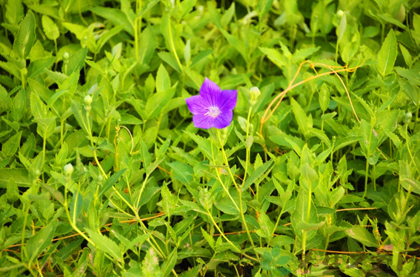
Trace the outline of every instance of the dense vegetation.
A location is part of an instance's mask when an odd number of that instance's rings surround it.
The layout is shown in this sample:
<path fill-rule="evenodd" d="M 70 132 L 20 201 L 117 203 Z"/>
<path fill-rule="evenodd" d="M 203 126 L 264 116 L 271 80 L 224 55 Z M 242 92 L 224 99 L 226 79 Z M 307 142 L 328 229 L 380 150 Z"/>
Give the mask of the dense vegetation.
<path fill-rule="evenodd" d="M 174 1 L 160 0 L 0 0 L 0 275 L 5 276 L 317 276 L 411 276 L 419 274 L 420 216 L 420 60 L 420 0 L 372 0 L 368 1 L 300 0 Z M 201 129 L 195 127 L 185 99 L 198 94 L 206 77 L 224 90 L 237 90 L 237 100 L 231 124 L 225 129 Z"/>

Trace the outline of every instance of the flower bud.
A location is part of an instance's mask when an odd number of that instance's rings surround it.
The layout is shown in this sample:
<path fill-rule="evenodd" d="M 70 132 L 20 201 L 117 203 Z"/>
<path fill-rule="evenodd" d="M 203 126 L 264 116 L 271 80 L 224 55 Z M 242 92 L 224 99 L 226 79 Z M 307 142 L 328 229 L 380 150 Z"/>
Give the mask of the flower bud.
<path fill-rule="evenodd" d="M 345 13 L 341 10 L 340 9 L 337 13 L 338 18 L 342 18 L 342 17 L 344 14 Z"/>
<path fill-rule="evenodd" d="M 411 112 L 407 112 L 404 117 L 404 123 L 406 123 L 406 124 L 410 122 L 412 118 L 412 114 Z"/>
<path fill-rule="evenodd" d="M 255 104 L 256 104 L 257 100 L 261 93 L 259 89 L 257 88 L 259 87 L 252 87 L 249 92 L 250 96 L 250 98 L 249 102 L 252 108 Z"/>
<path fill-rule="evenodd" d="M 70 176 L 73 172 L 74 169 L 71 163 L 70 163 L 64 166 L 64 173 L 66 176 Z"/>
<path fill-rule="evenodd" d="M 86 95 L 84 98 L 84 103 L 86 106 L 90 106 L 92 102 L 92 97 L 90 95 Z"/>
<path fill-rule="evenodd" d="M 86 95 L 84 98 L 84 102 L 85 106 L 84 107 L 86 111 L 87 112 L 89 113 L 91 109 L 92 97 L 90 95 Z"/>
<path fill-rule="evenodd" d="M 63 60 L 66 61 L 68 60 L 70 56 L 68 52 L 65 52 L 63 55 Z"/>

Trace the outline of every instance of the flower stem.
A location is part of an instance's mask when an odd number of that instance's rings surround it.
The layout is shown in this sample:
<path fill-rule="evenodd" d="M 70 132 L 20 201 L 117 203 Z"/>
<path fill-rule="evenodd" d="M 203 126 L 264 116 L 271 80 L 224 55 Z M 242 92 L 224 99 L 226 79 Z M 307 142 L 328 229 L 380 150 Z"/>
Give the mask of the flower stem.
<path fill-rule="evenodd" d="M 250 147 L 247 147 L 247 143 L 245 143 L 246 151 L 246 156 L 245 167 L 243 180 L 242 185 L 242 187 L 245 183 L 247 175 L 248 165 L 250 161 Z M 247 120 L 246 138 L 246 142 L 248 140 L 249 132 L 249 125 L 250 117 L 252 110 L 252 105 L 249 109 Z"/>
<path fill-rule="evenodd" d="M 225 164 L 227 166 L 229 174 L 231 177 L 234 184 L 238 191 L 239 205 L 240 213 L 243 223 L 252 246 L 255 248 L 255 246 L 251 235 L 245 219 L 242 204 L 242 188 L 239 187 L 236 183 L 234 176 L 231 171 L 228 161 L 226 153 L 225 153 L 221 138 L 220 137 L 220 133 L 218 129 L 217 131 L 217 135 L 220 143 Z M 258 253 L 256 251 L 256 255 L 259 260 L 259 258 Z"/>
<path fill-rule="evenodd" d="M 222 180 L 221 179 L 220 174 L 217 168 L 216 169 L 216 174 L 218 178 L 218 179 L 226 193 L 231 200 L 237 210 L 240 211 L 239 207 L 238 206 L 234 200 L 229 192 L 229 191 L 225 186 Z M 213 145 L 212 143 L 211 148 L 213 160 L 214 165 L 216 165 L 216 162 L 214 156 L 213 149 Z"/>
<path fill-rule="evenodd" d="M 206 208 L 208 215 L 213 223 L 213 224 L 219 232 L 224 239 L 232 246 L 235 250 L 243 255 L 248 258 L 255 261 L 259 261 L 253 257 L 250 256 L 244 253 L 235 245 L 229 240 L 219 227 L 215 221 L 208 208 Z"/>

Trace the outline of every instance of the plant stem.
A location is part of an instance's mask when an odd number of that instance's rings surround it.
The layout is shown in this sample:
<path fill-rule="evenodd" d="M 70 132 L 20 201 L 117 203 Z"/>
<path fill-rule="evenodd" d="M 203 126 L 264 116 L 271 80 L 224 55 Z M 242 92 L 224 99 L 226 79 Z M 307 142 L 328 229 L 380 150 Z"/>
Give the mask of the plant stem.
<path fill-rule="evenodd" d="M 250 259 L 258 262 L 258 260 L 253 257 L 250 256 L 244 253 L 235 245 L 229 240 L 219 227 L 212 216 L 208 208 L 206 207 L 205 207 L 208 214 L 207 214 L 210 218 L 213 224 L 219 232 L 222 237 L 239 253 L 240 253 Z"/>
<path fill-rule="evenodd" d="M 61 147 L 63 147 L 64 139 L 64 132 L 65 120 L 61 120 L 60 136 L 60 141 Z"/>
<path fill-rule="evenodd" d="M 269 239 L 267 245 L 269 246 L 271 241 L 274 236 L 275 230 L 277 229 L 277 225 L 278 226 L 282 215 L 284 211 L 284 208 L 287 203 L 287 200 L 283 205 L 281 211 L 278 216 L 277 220 L 272 231 L 271 237 Z"/>
<path fill-rule="evenodd" d="M 368 179 L 369 163 L 367 159 L 366 161 L 365 178 L 365 186 L 364 191 L 363 198 L 365 198 L 367 192 L 368 180 Z"/>
<path fill-rule="evenodd" d="M 220 174 L 217 168 L 216 169 L 216 174 L 218 178 L 218 179 L 226 193 L 231 200 L 237 210 L 240 211 L 239 207 L 238 206 L 229 192 L 229 191 L 221 179 Z M 216 167 L 216 162 L 214 157 L 213 148 L 213 144 L 211 144 L 211 147 L 213 162 Z"/>
<path fill-rule="evenodd" d="M 227 166 L 229 174 L 230 175 L 233 182 L 238 191 L 239 203 L 240 214 L 245 228 L 249 239 L 251 243 L 251 244 L 255 249 L 255 246 L 251 235 L 245 219 L 242 204 L 242 188 L 239 187 L 236 183 L 234 176 L 231 171 L 228 161 L 226 153 L 225 153 L 221 138 L 220 137 L 220 133 L 218 129 L 217 131 L 217 135 L 220 143 L 225 164 Z M 255 252 L 258 259 L 259 259 L 258 253 Z"/>
<path fill-rule="evenodd" d="M 248 165 L 250 161 L 250 147 L 248 147 L 246 141 L 248 140 L 249 132 L 249 125 L 250 117 L 252 110 L 252 105 L 249 109 L 247 120 L 246 138 L 245 144 L 246 148 L 246 160 L 244 173 L 242 185 L 242 187 L 245 183 L 247 175 Z"/>
<path fill-rule="evenodd" d="M 140 203 L 140 200 L 145 187 L 149 177 L 150 177 L 150 174 L 146 174 L 145 180 L 144 180 L 138 196 L 135 207 L 137 210 L 141 207 L 139 207 Z"/>

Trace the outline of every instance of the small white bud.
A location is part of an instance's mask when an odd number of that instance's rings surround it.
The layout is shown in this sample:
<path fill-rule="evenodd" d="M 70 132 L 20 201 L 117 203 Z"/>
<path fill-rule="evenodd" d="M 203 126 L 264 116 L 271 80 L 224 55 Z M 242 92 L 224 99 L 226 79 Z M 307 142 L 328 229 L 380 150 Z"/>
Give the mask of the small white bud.
<path fill-rule="evenodd" d="M 66 176 L 70 176 L 73 172 L 74 169 L 71 163 L 70 163 L 64 166 L 64 173 Z"/>
<path fill-rule="evenodd" d="M 406 124 L 410 122 L 412 118 L 412 114 L 411 112 L 407 112 L 404 117 L 404 123 L 406 123 Z"/>
<path fill-rule="evenodd" d="M 86 95 L 84 98 L 84 103 L 86 106 L 90 106 L 92 102 L 92 97 L 90 95 Z"/>
<path fill-rule="evenodd" d="M 258 87 L 252 87 L 249 92 L 250 96 L 250 98 L 249 102 L 251 106 L 254 106 L 256 104 L 257 100 L 261 93 Z"/>

